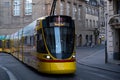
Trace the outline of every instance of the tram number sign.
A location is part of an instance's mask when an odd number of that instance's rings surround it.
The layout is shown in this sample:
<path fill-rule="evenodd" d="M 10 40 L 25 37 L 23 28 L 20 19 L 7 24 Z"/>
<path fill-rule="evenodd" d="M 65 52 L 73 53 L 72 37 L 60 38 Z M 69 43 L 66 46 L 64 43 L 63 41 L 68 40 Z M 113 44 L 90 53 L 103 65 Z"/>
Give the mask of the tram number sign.
<path fill-rule="evenodd" d="M 65 26 L 69 26 L 69 23 L 61 22 L 52 22 L 54 23 L 50 23 L 51 28 L 53 26 L 61 26 L 59 27 Z"/>

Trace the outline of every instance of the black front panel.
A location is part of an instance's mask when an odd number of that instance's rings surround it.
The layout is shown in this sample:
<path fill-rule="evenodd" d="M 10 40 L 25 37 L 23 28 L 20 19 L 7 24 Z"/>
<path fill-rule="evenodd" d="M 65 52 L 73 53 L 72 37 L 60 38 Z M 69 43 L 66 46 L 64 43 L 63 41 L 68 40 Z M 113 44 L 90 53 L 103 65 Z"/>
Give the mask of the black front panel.
<path fill-rule="evenodd" d="M 46 23 L 45 22 L 48 24 L 46 25 L 44 25 L 43 26 L 46 43 L 49 50 L 52 56 L 58 59 L 65 59 L 71 57 L 71 56 L 73 53 L 74 48 L 75 32 L 74 24 L 72 23 L 74 23 L 73 20 L 72 21 L 70 17 L 61 16 L 63 17 L 58 16 L 58 17 L 56 16 L 51 18 L 49 16 L 46 20 L 46 21 L 42 21 L 44 22 L 44 24 Z"/>

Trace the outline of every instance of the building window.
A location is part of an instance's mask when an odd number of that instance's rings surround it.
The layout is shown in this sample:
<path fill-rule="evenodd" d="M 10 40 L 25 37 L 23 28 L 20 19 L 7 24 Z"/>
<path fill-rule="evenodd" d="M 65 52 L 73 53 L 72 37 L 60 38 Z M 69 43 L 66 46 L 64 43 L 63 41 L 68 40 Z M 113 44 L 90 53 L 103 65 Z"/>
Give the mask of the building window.
<path fill-rule="evenodd" d="M 66 10 L 68 17 L 70 14 L 70 4 L 72 3 L 68 2 L 67 3 L 67 10 L 66 8 L 67 12 Z"/>
<path fill-rule="evenodd" d="M 88 19 L 87 23 L 88 21 L 87 27 L 90 27 L 90 21 Z"/>
<path fill-rule="evenodd" d="M 88 27 L 88 19 L 86 19 L 86 27 Z"/>
<path fill-rule="evenodd" d="M 89 14 L 90 10 L 89 11 L 89 7 L 86 7 L 86 13 Z"/>
<path fill-rule="evenodd" d="M 93 26 L 95 29 L 95 20 L 93 20 Z"/>
<path fill-rule="evenodd" d="M 98 9 L 95 9 L 95 15 L 98 16 Z"/>
<path fill-rule="evenodd" d="M 61 0 L 60 7 L 60 15 L 63 15 L 64 11 L 64 2 L 65 1 Z"/>
<path fill-rule="evenodd" d="M 120 1 L 118 0 L 117 1 L 117 14 L 120 14 Z"/>
<path fill-rule="evenodd" d="M 92 7 L 90 7 L 90 13 L 92 16 Z"/>
<path fill-rule="evenodd" d="M 98 21 L 96 21 L 96 27 L 94 28 L 98 28 Z"/>
<path fill-rule="evenodd" d="M 90 20 L 90 27 L 92 27 L 92 20 Z"/>
<path fill-rule="evenodd" d="M 93 21 L 91 19 L 91 26 L 93 29 Z"/>
<path fill-rule="evenodd" d="M 88 14 L 91 14 L 91 9 L 92 8 L 88 7 Z"/>
<path fill-rule="evenodd" d="M 77 10 L 76 6 L 77 7 L 76 3 L 74 3 L 72 12 L 73 14 L 73 19 L 76 19 L 76 14 Z"/>
<path fill-rule="evenodd" d="M 94 8 L 92 8 L 92 15 L 94 15 L 95 11 L 94 12 Z"/>
<path fill-rule="evenodd" d="M 78 20 L 81 20 L 81 6 L 79 4 L 78 11 Z"/>
<path fill-rule="evenodd" d="M 20 0 L 14 0 L 13 3 L 13 16 L 20 16 Z"/>
<path fill-rule="evenodd" d="M 10 2 L 4 2 L 4 7 L 6 8 L 10 7 Z"/>
<path fill-rule="evenodd" d="M 87 10 L 88 10 L 86 6 L 86 15 L 88 13 Z"/>
<path fill-rule="evenodd" d="M 32 15 L 32 0 L 25 0 L 25 15 Z"/>

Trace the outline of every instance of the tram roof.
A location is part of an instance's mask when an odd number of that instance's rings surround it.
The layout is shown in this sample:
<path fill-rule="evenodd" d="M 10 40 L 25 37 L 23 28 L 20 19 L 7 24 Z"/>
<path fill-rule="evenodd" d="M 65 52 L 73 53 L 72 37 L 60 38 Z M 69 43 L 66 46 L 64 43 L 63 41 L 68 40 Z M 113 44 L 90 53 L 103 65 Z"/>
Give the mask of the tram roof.
<path fill-rule="evenodd" d="M 10 35 L 6 35 L 5 39 L 10 39 Z"/>
<path fill-rule="evenodd" d="M 36 20 L 34 21 L 30 24 L 27 26 L 23 28 L 23 34 L 24 36 L 34 34 L 34 30 L 36 26 Z"/>
<path fill-rule="evenodd" d="M 23 29 L 23 34 L 24 36 L 29 35 L 33 35 L 34 34 L 37 22 L 37 20 L 40 20 L 45 19 L 46 16 L 42 17 L 41 17 L 37 19 L 25 27 Z"/>
<path fill-rule="evenodd" d="M 43 17 L 41 17 L 37 19 L 23 28 L 16 32 L 11 35 L 11 39 L 12 37 L 17 38 L 18 38 L 18 34 L 19 36 L 19 38 L 21 34 L 21 37 L 23 32 L 23 36 L 32 35 L 34 34 L 37 22 L 39 20 L 45 19 L 46 16 Z"/>
<path fill-rule="evenodd" d="M 4 40 L 5 39 L 5 35 L 0 35 L 0 40 Z"/>

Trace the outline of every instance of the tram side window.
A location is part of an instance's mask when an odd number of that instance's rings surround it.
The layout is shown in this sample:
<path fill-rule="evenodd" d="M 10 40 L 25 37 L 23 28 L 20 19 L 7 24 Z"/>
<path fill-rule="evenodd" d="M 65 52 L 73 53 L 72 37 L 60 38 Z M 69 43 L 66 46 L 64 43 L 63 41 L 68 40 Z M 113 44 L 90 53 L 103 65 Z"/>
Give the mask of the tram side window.
<path fill-rule="evenodd" d="M 0 49 L 2 46 L 2 40 L 0 40 Z"/>
<path fill-rule="evenodd" d="M 30 36 L 30 45 L 33 46 L 35 45 L 35 41 L 33 40 L 35 40 L 34 36 Z"/>
<path fill-rule="evenodd" d="M 9 48 L 10 48 L 10 40 L 7 40 L 6 43 L 6 47 Z"/>
<path fill-rule="evenodd" d="M 44 43 L 42 35 L 42 31 L 40 30 L 38 30 L 37 33 L 36 38 L 37 36 L 37 52 L 42 53 L 46 53 L 46 49 Z"/>
<path fill-rule="evenodd" d="M 26 36 L 24 40 L 24 45 L 29 46 L 34 46 L 35 45 L 35 41 L 33 40 L 35 40 L 34 36 Z"/>
<path fill-rule="evenodd" d="M 27 45 L 27 36 L 25 36 L 24 39 L 24 45 Z"/>
<path fill-rule="evenodd" d="M 30 46 L 30 42 L 31 40 L 30 36 L 27 36 L 27 46 Z"/>
<path fill-rule="evenodd" d="M 14 45 L 13 46 L 17 48 L 18 47 L 18 43 L 17 39 L 14 39 Z"/>
<path fill-rule="evenodd" d="M 20 42 L 20 46 L 22 46 L 23 42 L 23 37 L 21 37 L 19 41 Z"/>
<path fill-rule="evenodd" d="M 24 40 L 24 45 L 29 46 L 30 46 L 30 36 L 26 36 Z"/>

